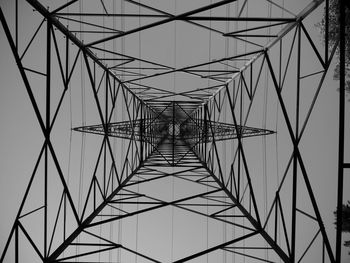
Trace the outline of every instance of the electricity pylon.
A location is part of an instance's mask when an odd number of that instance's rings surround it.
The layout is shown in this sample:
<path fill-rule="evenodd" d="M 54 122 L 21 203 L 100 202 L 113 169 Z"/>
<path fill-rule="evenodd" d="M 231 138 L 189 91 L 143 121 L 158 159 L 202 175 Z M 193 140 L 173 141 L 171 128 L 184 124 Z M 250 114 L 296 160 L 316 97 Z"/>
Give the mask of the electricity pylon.
<path fill-rule="evenodd" d="M 41 130 L 43 142 L 20 207 L 1 256 L 3 262 L 41 261 L 46 262 L 251 262 L 340 262 L 341 235 L 338 230 L 336 248 L 331 241 L 336 229 L 325 225 L 321 206 L 313 186 L 317 175 L 308 164 L 307 151 L 303 148 L 304 137 L 308 137 L 309 122 L 337 47 L 330 44 L 328 29 L 325 33 L 322 53 L 312 38 L 306 21 L 315 11 L 325 7 L 326 26 L 328 22 L 328 1 L 312 1 L 296 13 L 274 1 L 219 1 L 194 8 L 179 4 L 180 12 L 170 13 L 152 5 L 134 1 L 72 1 L 51 3 L 48 8 L 41 0 L 13 1 L 13 13 L 6 15 L 1 5 L 0 20 Z M 339 185 L 329 193 L 338 193 L 338 208 L 342 201 L 343 171 L 350 166 L 344 160 L 344 104 L 340 102 L 339 167 Z M 182 58 L 187 64 L 181 67 L 161 62 L 158 56 L 169 32 L 174 32 L 174 41 L 170 41 L 175 61 Z M 204 43 L 200 40 L 208 34 L 209 59 L 197 58 L 198 63 L 191 63 L 191 55 Z M 71 124 L 76 112 L 81 113 L 82 123 L 69 127 L 63 113 L 65 108 L 70 111 Z M 32 33 L 22 33 L 20 17 L 36 26 Z M 80 158 L 74 157 L 75 148 L 71 140 L 79 136 L 81 140 Z M 183 31 L 188 46 L 177 45 L 178 37 Z M 65 162 L 61 147 L 69 149 L 69 161 Z M 224 55 L 218 57 L 214 50 L 216 45 Z M 15 18 L 14 26 L 9 25 L 9 17 Z M 344 29 L 339 40 L 344 45 Z M 34 10 L 32 16 L 19 16 Z M 342 70 L 341 90 L 345 88 Z M 341 45 L 340 54 L 345 54 L 345 47 Z M 82 97 L 75 95 L 79 86 Z M 344 93 L 340 91 L 340 99 L 344 102 Z M 186 85 L 175 83 L 188 80 Z"/>

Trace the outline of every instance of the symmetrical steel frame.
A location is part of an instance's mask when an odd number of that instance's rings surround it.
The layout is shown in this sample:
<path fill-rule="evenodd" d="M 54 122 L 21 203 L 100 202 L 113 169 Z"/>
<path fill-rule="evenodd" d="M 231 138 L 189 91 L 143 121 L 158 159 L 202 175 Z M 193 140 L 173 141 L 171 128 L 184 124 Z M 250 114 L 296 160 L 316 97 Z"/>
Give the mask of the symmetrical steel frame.
<path fill-rule="evenodd" d="M 232 0 L 218 1 L 183 13 L 174 15 L 149 5 L 131 0 L 122 1 L 153 13 L 111 13 L 100 0 L 104 13 L 69 12 L 69 8 L 78 4 L 79 0 L 68 1 L 50 12 L 39 0 L 25 0 L 43 19 L 23 52 L 19 50 L 18 8 L 20 1 L 15 0 L 15 28 L 11 31 L 4 13 L 0 8 L 0 20 L 42 132 L 43 142 L 22 202 L 0 260 L 22 261 L 23 242 L 34 252 L 36 258 L 44 262 L 96 262 L 98 257 L 103 262 L 116 262 L 111 258 L 107 259 L 103 255 L 112 251 L 122 250 L 135 255 L 146 262 L 162 262 L 156 258 L 138 251 L 105 236 L 96 234 L 94 230 L 107 224 L 169 206 L 209 218 L 235 228 L 236 234 L 226 241 L 193 254 L 170 260 L 177 263 L 200 259 L 205 255 L 219 251 L 240 256 L 250 262 L 309 262 L 311 253 L 316 253 L 323 262 L 341 262 L 341 211 L 344 172 L 350 165 L 344 160 L 345 116 L 345 7 L 345 0 L 340 0 L 340 30 L 339 34 L 340 62 L 338 184 L 336 246 L 332 247 L 328 232 L 325 227 L 300 146 L 303 136 L 337 47 L 328 44 L 328 1 L 314 0 L 297 15 L 285 17 L 202 16 L 197 14 L 239 2 Z M 253 50 L 198 64 L 177 68 L 111 50 L 100 45 L 126 36 L 175 21 L 182 21 L 196 27 L 255 46 Z M 79 60 L 88 80 L 85 87 L 91 89 L 99 120 L 97 124 L 82 125 L 73 130 L 98 134 L 101 142 L 87 192 L 79 209 L 72 195 L 75 190 L 70 188 L 52 140 L 55 124 L 72 83 Z M 261 88 L 264 69 L 280 108 L 290 140 L 289 158 L 266 214 L 262 214 L 257 195 L 256 175 L 252 173 L 247 137 L 277 133 L 266 128 L 250 127 L 248 119 Z M 168 202 L 136 191 L 134 186 L 158 181 L 168 177 L 204 186 L 208 190 Z M 175 73 L 186 74 L 194 78 L 207 79 L 219 84 L 199 89 L 176 92 L 140 83 L 148 79 L 153 79 Z M 320 53 L 303 22 L 318 6 L 324 6 L 326 21 L 324 53 Z M 155 19 L 155 22 L 124 31 L 97 23 L 84 22 L 74 17 L 133 17 Z M 23 62 L 32 43 L 45 25 L 45 73 L 31 67 Z M 43 181 L 43 203 L 29 211 L 25 208 L 40 166 L 44 166 Z M 225 33 L 201 21 L 260 22 L 259 26 Z M 301 67 L 303 60 L 301 54 L 304 44 L 309 46 L 321 70 L 302 76 Z M 302 116 L 300 106 L 302 80 L 312 78 L 315 88 L 313 98 Z M 317 231 L 307 242 L 299 245 L 301 237 L 298 213 L 311 220 Z M 26 218 L 39 214 L 43 217 L 42 241 L 37 241 L 28 225 L 23 222 Z M 28 74 L 40 75 L 45 89 L 45 106 L 41 109 L 34 93 L 34 82 Z M 286 77 L 292 75 L 295 105 L 292 110 L 288 105 L 289 95 L 285 95 Z M 58 203 L 53 206 L 49 190 L 52 177 L 58 175 Z M 307 189 L 304 198 L 311 204 L 308 212 L 299 207 L 298 192 L 300 183 Z M 60 77 L 62 87 L 57 104 L 53 103 L 54 75 Z M 126 153 L 115 152 L 112 141 L 114 137 L 126 141 Z M 65 20 L 90 26 L 95 30 L 73 30 L 65 25 Z M 119 104 L 126 108 L 127 117 L 119 121 L 114 120 Z M 233 156 L 224 157 L 220 152 L 224 142 L 232 149 Z M 85 44 L 76 34 L 94 34 L 95 39 Z M 266 34 L 266 29 L 277 26 L 282 29 L 276 34 Z M 213 207 L 210 213 L 201 212 L 202 205 Z M 293 72 L 289 67 L 294 53 L 296 68 Z M 242 250 L 245 241 L 255 244 Z M 282 42 L 289 35 L 291 43 L 286 45 Z M 271 1 L 266 1 L 287 12 L 284 8 Z M 73 60 L 69 57 L 72 49 L 76 50 Z M 260 38 L 267 38 L 267 44 L 261 44 Z M 101 54 L 111 54 L 112 58 L 101 57 Z M 270 251 L 270 258 L 260 251 Z M 292 194 L 286 199 L 283 190 Z M 228 120 L 223 118 L 224 110 L 229 116 Z M 116 158 L 124 160 L 120 166 Z M 248 1 L 243 1 L 241 12 Z M 108 213 L 111 208 L 119 213 Z M 165 171 L 167 166 L 173 172 Z"/>

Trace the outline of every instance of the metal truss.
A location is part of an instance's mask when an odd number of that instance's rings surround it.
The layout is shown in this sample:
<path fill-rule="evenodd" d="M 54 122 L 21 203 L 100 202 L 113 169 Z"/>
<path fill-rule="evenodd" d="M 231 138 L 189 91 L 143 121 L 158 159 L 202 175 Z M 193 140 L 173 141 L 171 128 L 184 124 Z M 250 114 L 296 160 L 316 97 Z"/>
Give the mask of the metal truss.
<path fill-rule="evenodd" d="M 141 140 L 149 142 L 154 138 L 161 140 L 166 137 L 175 142 L 176 141 L 181 140 L 190 141 L 195 144 L 199 142 L 203 142 L 207 143 L 214 140 L 216 141 L 236 139 L 239 133 L 241 137 L 248 137 L 272 134 L 274 132 L 269 130 L 249 127 L 245 126 L 238 126 L 239 131 L 236 130 L 236 126 L 233 124 L 219 122 L 215 122 L 202 119 L 195 121 L 183 108 L 184 106 L 174 102 L 169 102 L 169 105 L 176 104 L 176 106 L 170 106 L 173 115 L 169 115 L 168 111 L 163 111 L 163 115 L 153 119 L 139 119 L 132 121 L 125 121 L 107 124 L 108 136 L 122 138 L 132 140 Z M 74 128 L 75 131 L 104 135 L 105 135 L 105 131 L 103 125 L 92 125 L 88 126 L 83 126 Z M 184 116 L 179 116 L 179 110 L 182 111 Z M 208 132 L 210 128 L 214 129 L 212 133 Z M 164 120 L 160 119 L 161 116 Z"/>
<path fill-rule="evenodd" d="M 37 0 L 15 0 L 13 14 L 4 14 L 1 5 L 0 20 L 37 119 L 42 135 L 42 144 L 19 209 L 1 256 L 0 262 L 40 261 L 45 262 L 128 262 L 135 258 L 140 262 L 265 262 L 341 262 L 341 210 L 344 172 L 350 165 L 344 158 L 345 124 L 345 7 L 345 1 L 340 1 L 340 66 L 339 141 L 337 201 L 337 230 L 328 230 L 313 185 L 316 176 L 311 172 L 302 147 L 310 119 L 338 45 L 330 46 L 328 27 L 329 1 L 312 1 L 296 14 L 274 1 L 262 1 L 262 7 L 270 6 L 270 16 L 258 11 L 249 13 L 255 2 L 228 0 L 216 1 L 174 14 L 142 1 L 125 0 L 117 1 L 122 8 L 118 9 L 114 1 L 58 1 L 50 4 Z M 173 254 L 166 259 L 158 249 L 148 250 L 121 239 L 113 235 L 113 224 L 131 221 L 169 208 L 201 218 L 224 227 L 225 238 L 220 240 L 208 234 L 207 244 L 196 251 Z M 184 66 L 170 65 L 156 59 L 150 59 L 147 54 L 137 55 L 125 47 L 125 39 L 152 30 L 178 24 L 207 33 L 225 41 L 234 41 L 235 49 L 213 59 L 190 62 Z M 94 107 L 93 116 L 72 127 L 71 136 L 82 136 L 82 148 L 86 139 L 93 141 L 89 169 L 82 172 L 86 189 L 79 183 L 79 192 L 68 179 L 59 150 L 60 142 L 67 144 L 70 139 L 60 135 L 65 102 L 78 84 L 83 86 L 84 92 L 89 92 L 90 99 L 88 107 Z M 265 159 L 270 158 L 266 152 L 268 139 L 283 135 L 283 167 L 274 174 L 257 160 L 258 144 L 262 143 Z M 326 26 L 322 53 L 313 39 L 305 20 L 320 8 L 325 10 Z M 19 18 L 21 9 L 35 11 L 35 17 L 40 20 L 32 35 L 22 38 Z M 179 196 L 175 196 L 174 189 L 170 199 L 157 194 L 173 180 L 182 185 L 190 184 L 192 189 Z M 253 116 L 261 116 L 261 108 L 265 108 L 265 116 L 279 112 L 284 124 L 261 126 L 261 120 Z M 190 82 L 190 87 L 170 89 L 172 77 L 179 75 Z M 261 179 L 264 173 L 270 178 L 279 178 L 276 185 L 263 190 Z M 37 40 L 42 54 L 35 62 L 29 58 Z M 302 68 L 311 55 L 315 70 Z M 302 103 L 306 87 L 312 90 L 306 103 Z M 140 19 L 126 27 L 125 20 Z M 275 108 L 269 113 L 267 99 Z M 234 16 L 228 11 L 234 7 L 238 13 Z M 14 18 L 14 26 L 9 25 L 9 16 Z M 306 58 L 302 57 L 305 49 L 310 55 Z M 227 27 L 234 22 L 234 31 Z M 36 193 L 40 196 L 40 201 L 33 197 Z M 331 244 L 335 235 L 336 245 Z"/>

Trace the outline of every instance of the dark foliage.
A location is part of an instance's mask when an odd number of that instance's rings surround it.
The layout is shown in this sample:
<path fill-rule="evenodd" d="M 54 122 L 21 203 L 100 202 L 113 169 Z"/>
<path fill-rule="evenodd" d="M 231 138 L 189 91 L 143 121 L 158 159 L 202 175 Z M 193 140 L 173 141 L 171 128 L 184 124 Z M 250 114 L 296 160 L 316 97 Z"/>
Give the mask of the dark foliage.
<path fill-rule="evenodd" d="M 345 205 L 344 203 L 342 206 L 342 232 L 346 232 L 350 233 L 350 201 L 347 201 L 349 202 Z M 344 242 L 344 246 L 349 247 L 350 247 L 350 240 Z M 334 213 L 336 217 L 336 210 Z M 349 253 L 350 255 L 350 252 Z"/>
<path fill-rule="evenodd" d="M 328 29 L 329 49 L 331 49 L 338 43 L 339 37 L 339 10 L 338 6 L 339 2 L 338 0 L 329 0 L 329 14 L 328 18 L 329 20 L 328 25 Z M 347 3 L 345 12 L 346 16 L 345 21 L 345 44 L 346 48 L 345 55 L 345 66 L 346 70 L 345 85 L 346 90 L 349 95 L 350 93 L 350 9 L 348 1 Z M 316 26 L 320 29 L 323 41 L 325 40 L 326 28 L 326 8 L 322 20 Z M 333 79 L 339 80 L 339 47 L 336 52 L 338 61 L 336 67 L 334 71 Z"/>

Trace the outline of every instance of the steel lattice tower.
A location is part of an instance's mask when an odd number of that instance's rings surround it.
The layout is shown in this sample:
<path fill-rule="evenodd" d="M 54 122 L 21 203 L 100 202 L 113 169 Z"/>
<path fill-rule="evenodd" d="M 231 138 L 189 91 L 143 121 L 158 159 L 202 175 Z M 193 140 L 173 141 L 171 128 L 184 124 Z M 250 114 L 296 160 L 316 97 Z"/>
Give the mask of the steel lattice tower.
<path fill-rule="evenodd" d="M 324 221 L 334 220 L 333 211 L 326 215 L 322 205 L 323 195 L 336 201 L 338 218 L 341 214 L 344 175 L 350 164 L 345 159 L 346 132 L 345 77 L 345 18 L 349 5 L 340 0 L 339 43 L 330 42 L 329 22 L 331 18 L 330 1 L 314 0 L 305 4 L 266 0 L 176 1 L 136 1 L 132 0 L 68 1 L 17 0 L 0 6 L 0 18 L 3 30 L 2 38 L 7 39 L 37 120 L 42 143 L 18 212 L 1 255 L 1 262 L 335 262 L 341 263 L 341 220 L 337 220 L 337 229 Z M 322 128 L 310 123 L 319 108 L 317 103 L 339 46 L 340 74 L 338 144 L 336 148 L 337 176 L 332 176 L 334 185 L 324 186 L 318 172 L 328 165 L 318 162 L 317 148 L 312 140 Z M 312 21 L 321 20 L 320 14 L 324 15 L 323 45 L 316 41 Z M 321 193 L 327 186 L 330 193 Z"/>

